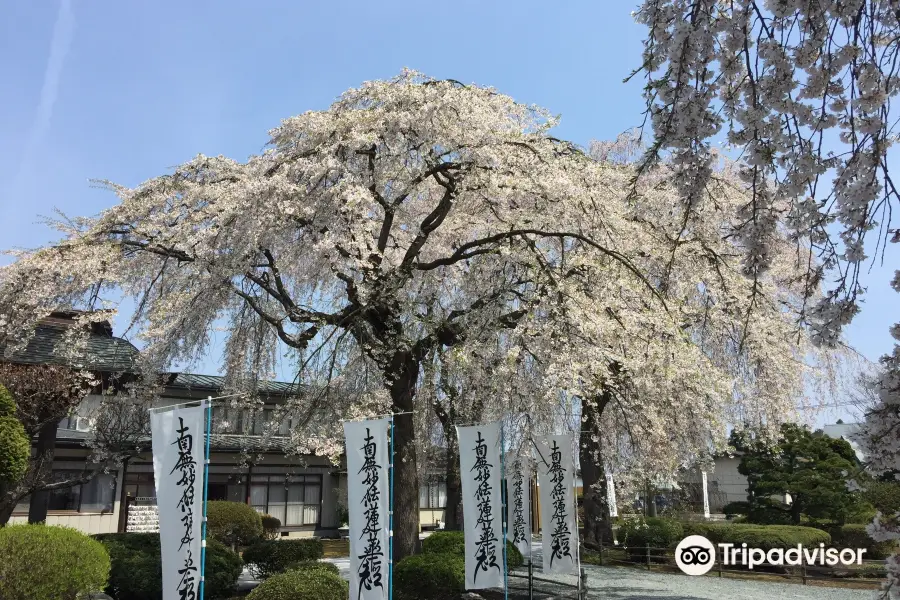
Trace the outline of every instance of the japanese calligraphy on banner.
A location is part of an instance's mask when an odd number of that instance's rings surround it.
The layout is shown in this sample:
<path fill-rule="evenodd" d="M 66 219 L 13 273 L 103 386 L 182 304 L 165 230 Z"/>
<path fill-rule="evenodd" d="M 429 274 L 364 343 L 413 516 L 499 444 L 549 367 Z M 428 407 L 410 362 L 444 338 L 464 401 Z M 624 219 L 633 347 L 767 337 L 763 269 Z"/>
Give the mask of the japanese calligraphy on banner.
<path fill-rule="evenodd" d="M 205 435 L 205 405 L 151 413 L 152 450 L 160 534 L 162 571 L 162 600 L 198 600 L 201 568 L 201 539 Z"/>
<path fill-rule="evenodd" d="M 344 422 L 347 461 L 350 552 L 350 600 L 382 600 L 388 598 L 389 586 L 389 457 L 388 438 L 390 419 Z"/>
<path fill-rule="evenodd" d="M 702 473 L 701 471 L 702 485 L 703 502 L 704 516 L 706 518 L 710 518 L 710 511 L 708 491 L 708 479 L 707 474 L 704 470 Z"/>
<path fill-rule="evenodd" d="M 526 459 L 517 459 L 510 466 L 507 472 L 507 539 L 522 553 L 523 557 L 530 557 L 532 536 L 531 525 L 530 496 L 531 471 L 530 462 Z"/>
<path fill-rule="evenodd" d="M 479 589 L 504 587 L 503 541 L 501 493 L 501 468 L 500 423 L 491 423 L 486 425 L 467 427 L 457 427 L 459 443 L 464 522 L 465 553 L 465 579 L 466 589 Z"/>
<path fill-rule="evenodd" d="M 610 516 L 614 518 L 618 516 L 615 489 L 613 476 L 607 473 L 605 477 L 606 479 L 606 487 L 607 501 Z"/>
<path fill-rule="evenodd" d="M 548 437 L 546 443 L 537 443 L 540 455 L 537 460 L 543 546 L 543 573 L 566 574 L 578 574 L 577 551 L 577 533 L 574 494 L 574 476 L 572 439 L 571 435 L 556 435 Z"/>

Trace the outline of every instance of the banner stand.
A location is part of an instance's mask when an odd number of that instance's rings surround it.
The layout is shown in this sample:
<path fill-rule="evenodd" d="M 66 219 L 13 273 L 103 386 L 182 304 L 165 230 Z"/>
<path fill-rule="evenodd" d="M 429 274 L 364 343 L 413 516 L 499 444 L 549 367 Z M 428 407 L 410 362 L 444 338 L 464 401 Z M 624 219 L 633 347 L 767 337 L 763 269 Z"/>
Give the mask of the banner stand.
<path fill-rule="evenodd" d="M 206 412 L 206 426 L 204 463 L 203 476 L 203 512 L 201 526 L 201 547 L 200 570 L 200 579 L 199 600 L 205 600 L 205 565 L 207 541 L 207 517 L 208 489 L 210 458 L 210 448 L 212 409 L 212 397 L 208 397 L 205 404 Z"/>
<path fill-rule="evenodd" d="M 508 600 L 508 575 L 507 528 L 509 528 L 507 507 L 508 497 L 508 486 L 506 485 L 505 462 L 505 429 L 503 421 L 501 420 L 500 429 L 501 480 L 501 504 L 503 517 L 501 521 L 502 525 L 502 529 L 504 572 L 504 599 Z"/>
<path fill-rule="evenodd" d="M 390 427 L 390 461 L 389 466 L 390 470 L 389 493 L 389 533 L 388 537 L 389 543 L 389 571 L 388 578 L 389 600 L 393 600 L 393 576 L 394 558 L 393 545 L 394 533 L 393 529 L 394 503 L 394 485 L 395 475 L 394 471 L 395 457 L 395 448 L 394 444 L 395 436 L 395 413 L 392 413 Z"/>

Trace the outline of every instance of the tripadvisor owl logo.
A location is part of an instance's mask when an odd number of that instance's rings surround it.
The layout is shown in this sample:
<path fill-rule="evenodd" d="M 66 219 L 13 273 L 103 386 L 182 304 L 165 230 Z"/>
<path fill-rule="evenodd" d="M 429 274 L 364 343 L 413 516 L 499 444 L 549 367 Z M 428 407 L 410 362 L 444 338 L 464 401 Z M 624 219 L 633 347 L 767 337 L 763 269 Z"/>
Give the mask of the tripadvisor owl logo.
<path fill-rule="evenodd" d="M 699 535 L 692 535 L 683 539 L 676 548 L 675 553 L 675 560 L 677 565 L 685 574 L 692 575 L 703 575 L 710 571 L 715 562 L 715 546 L 706 538 Z"/>
<path fill-rule="evenodd" d="M 751 569 L 758 566 L 798 566 L 802 564 L 826 566 L 861 564 L 867 549 L 838 548 L 826 548 L 824 543 L 820 543 L 818 547 L 806 548 L 799 544 L 795 547 L 787 548 L 772 548 L 767 551 L 759 548 L 751 548 L 746 544 L 718 543 L 719 557 L 724 567 L 739 565 Z M 683 539 L 675 549 L 675 561 L 683 573 L 690 575 L 704 575 L 712 569 L 716 561 L 716 546 L 705 537 L 697 535 L 692 535 Z"/>

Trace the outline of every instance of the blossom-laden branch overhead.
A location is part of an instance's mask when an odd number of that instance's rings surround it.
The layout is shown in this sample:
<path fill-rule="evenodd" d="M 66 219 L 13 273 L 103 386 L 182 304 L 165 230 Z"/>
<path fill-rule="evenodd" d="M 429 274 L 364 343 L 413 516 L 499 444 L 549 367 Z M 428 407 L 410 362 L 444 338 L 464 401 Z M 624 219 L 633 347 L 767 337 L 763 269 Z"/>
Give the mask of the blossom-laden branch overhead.
<path fill-rule="evenodd" d="M 641 67 L 634 73 L 645 76 L 646 115 L 655 140 L 641 162 L 644 171 L 664 157 L 672 164 L 688 229 L 697 220 L 698 208 L 709 201 L 706 195 L 715 155 L 711 143 L 717 138 L 740 152 L 742 181 L 749 194 L 731 234 L 749 248 L 743 268 L 754 281 L 769 268 L 776 252 L 772 244 L 782 229 L 799 243 L 809 243 L 817 260 L 810 261 L 803 279 L 812 293 L 824 282 L 827 292 L 817 300 L 808 295 L 802 309 L 805 319 L 812 322 L 817 343 L 838 345 L 842 328 L 857 314 L 864 289 L 859 280 L 869 254 L 883 261 L 888 244 L 900 242 L 900 230 L 891 224 L 892 212 L 900 198 L 891 165 L 896 160 L 897 116 L 891 105 L 900 90 L 900 9 L 894 0 L 734 0 L 645 0 L 634 16 L 648 28 Z M 900 429 L 897 416 L 900 403 L 900 344 L 882 360 L 885 375 L 877 387 L 882 404 L 867 417 L 866 434 L 873 469 L 900 471 Z M 889 559 L 890 578 L 885 594 L 900 598 L 900 558 Z M 876 519 L 876 535 L 900 538 L 894 515 Z M 900 343 L 900 324 L 890 328 L 891 336 Z M 900 274 L 897 270 L 891 286 L 900 292 Z"/>

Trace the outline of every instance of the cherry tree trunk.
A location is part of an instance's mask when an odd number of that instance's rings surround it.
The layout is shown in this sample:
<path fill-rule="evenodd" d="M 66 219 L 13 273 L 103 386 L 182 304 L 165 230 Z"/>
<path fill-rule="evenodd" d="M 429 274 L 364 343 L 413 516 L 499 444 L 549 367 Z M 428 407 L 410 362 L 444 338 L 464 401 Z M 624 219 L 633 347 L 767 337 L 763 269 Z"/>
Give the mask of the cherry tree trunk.
<path fill-rule="evenodd" d="M 37 441 L 36 454 L 39 458 L 42 472 L 38 474 L 38 481 L 51 481 L 52 467 L 55 451 L 57 428 L 57 421 L 50 420 L 41 427 Z M 42 523 L 46 521 L 50 494 L 49 490 L 39 489 L 31 493 L 28 518 L 28 524 Z"/>
<path fill-rule="evenodd" d="M 418 365 L 411 359 L 389 374 L 389 390 L 392 398 L 394 413 L 401 413 L 394 417 L 394 442 L 393 531 L 393 559 L 395 563 L 405 557 L 414 554 L 418 546 L 419 522 L 419 488 L 414 424 L 412 412 L 418 374 Z"/>
<path fill-rule="evenodd" d="M 462 498 L 459 451 L 455 432 L 451 426 L 449 431 L 445 430 L 445 437 L 447 444 L 446 467 L 445 471 L 446 487 L 446 503 L 444 514 L 445 530 L 462 530 L 461 507 Z"/>
<path fill-rule="evenodd" d="M 607 488 L 603 462 L 603 457 L 598 428 L 600 417 L 609 400 L 608 392 L 596 398 L 582 401 L 583 419 L 579 442 L 579 454 L 583 484 L 584 534 L 584 542 L 586 546 L 599 546 L 601 542 L 608 543 L 612 541 L 612 526 L 606 494 Z"/>

